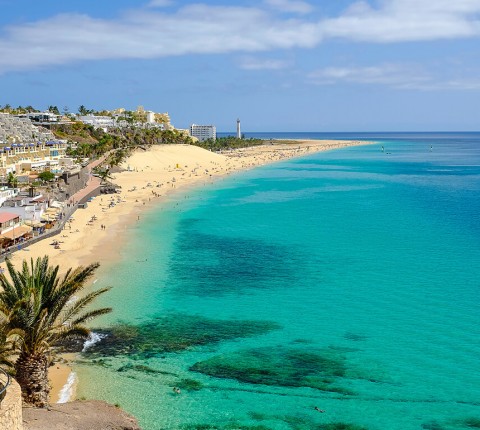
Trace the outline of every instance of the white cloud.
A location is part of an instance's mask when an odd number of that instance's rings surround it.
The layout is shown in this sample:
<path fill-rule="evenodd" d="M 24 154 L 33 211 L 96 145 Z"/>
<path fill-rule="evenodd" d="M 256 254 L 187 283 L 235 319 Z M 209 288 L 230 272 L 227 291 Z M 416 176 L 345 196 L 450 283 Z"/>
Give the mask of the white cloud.
<path fill-rule="evenodd" d="M 289 62 L 283 60 L 271 59 L 258 58 L 250 57 L 245 57 L 240 60 L 239 65 L 242 69 L 249 70 L 277 70 L 284 69 L 290 66 Z"/>
<path fill-rule="evenodd" d="M 382 64 L 378 65 L 365 67 L 328 67 L 316 70 L 307 75 L 307 79 L 309 83 L 319 85 L 352 84 L 375 85 L 381 85 L 397 89 L 418 90 L 423 91 L 454 90 L 480 90 L 480 79 L 477 78 L 463 77 L 448 78 L 427 73 L 421 67 L 410 64 Z"/>
<path fill-rule="evenodd" d="M 307 14 L 313 11 L 313 6 L 306 2 L 299 0 L 265 0 L 264 2 L 269 6 L 282 12 L 288 12 L 302 14 Z"/>
<path fill-rule="evenodd" d="M 298 17 L 294 19 L 275 12 L 271 8 L 305 15 L 312 10 L 311 5 L 301 0 L 266 0 L 254 7 L 224 6 L 211 6 L 203 4 L 191 4 L 172 11 L 160 8 L 171 4 L 171 0 L 152 0 L 145 5 L 152 7 L 127 11 L 118 19 L 99 19 L 83 14 L 64 14 L 33 22 L 11 26 L 0 29 L 0 72 L 52 66 L 90 60 L 111 59 L 147 59 L 190 54 L 255 53 L 300 48 L 314 48 L 326 39 L 334 38 L 373 43 L 386 43 L 476 37 L 480 36 L 480 0 L 378 0 L 376 8 L 366 1 L 355 1 L 347 10 L 335 17 L 314 20 L 312 14 Z"/>
<path fill-rule="evenodd" d="M 431 79 L 428 75 L 419 70 L 415 70 L 410 66 L 390 64 L 383 64 L 383 65 L 364 67 L 329 67 L 311 72 L 308 76 L 309 82 L 321 85 L 329 85 L 339 83 L 378 84 L 392 86 L 398 88 L 413 88 L 429 82 Z"/>
<path fill-rule="evenodd" d="M 432 40 L 456 38 L 475 37 L 480 35 L 480 22 L 478 16 L 480 12 L 480 0 L 381 0 L 379 8 L 373 8 L 365 1 L 354 2 L 340 17 L 325 20 L 322 25 L 325 37 L 339 37 L 359 41 L 379 43 Z"/>
<path fill-rule="evenodd" d="M 3 38 L 0 42 L 0 72 L 61 64 L 77 61 L 101 59 L 156 58 L 189 54 L 204 54 L 238 52 L 259 52 L 277 49 L 288 49 L 297 47 L 310 48 L 318 44 L 320 40 L 319 26 L 308 22 L 301 22 L 297 20 L 274 18 L 265 11 L 257 8 L 230 7 L 215 7 L 197 4 L 184 7 L 172 14 L 153 11 L 131 11 L 118 20 L 95 19 L 86 15 L 72 14 L 63 14 L 44 20 L 5 29 Z"/>

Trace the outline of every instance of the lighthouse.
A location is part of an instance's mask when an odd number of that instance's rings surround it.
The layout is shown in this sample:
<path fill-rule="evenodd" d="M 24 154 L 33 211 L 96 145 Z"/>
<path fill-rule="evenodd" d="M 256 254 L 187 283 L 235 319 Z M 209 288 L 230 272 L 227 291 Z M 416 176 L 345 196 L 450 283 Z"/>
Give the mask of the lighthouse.
<path fill-rule="evenodd" d="M 241 139 L 241 132 L 240 123 L 240 119 L 237 119 L 237 138 L 240 139 Z"/>

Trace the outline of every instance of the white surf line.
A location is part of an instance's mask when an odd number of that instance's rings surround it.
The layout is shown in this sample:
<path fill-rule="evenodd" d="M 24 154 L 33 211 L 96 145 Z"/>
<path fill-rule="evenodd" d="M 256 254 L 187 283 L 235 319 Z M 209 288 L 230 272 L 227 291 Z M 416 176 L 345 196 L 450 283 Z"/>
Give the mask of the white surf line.
<path fill-rule="evenodd" d="M 56 403 L 65 403 L 71 400 L 72 395 L 73 397 L 74 390 L 74 386 L 77 379 L 76 374 L 75 372 L 71 371 L 67 379 L 67 381 L 60 391 L 59 394 L 59 399 Z"/>
<path fill-rule="evenodd" d="M 90 347 L 101 340 L 102 338 L 106 337 L 106 335 L 100 334 L 94 333 L 96 332 L 91 332 L 89 336 L 85 342 L 84 343 L 83 347 L 82 352 L 84 352 Z"/>

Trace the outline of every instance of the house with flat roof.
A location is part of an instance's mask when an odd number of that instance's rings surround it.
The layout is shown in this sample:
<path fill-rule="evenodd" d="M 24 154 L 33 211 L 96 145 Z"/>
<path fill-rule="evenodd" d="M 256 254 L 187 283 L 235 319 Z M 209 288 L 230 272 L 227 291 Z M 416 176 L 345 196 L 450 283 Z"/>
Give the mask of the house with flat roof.
<path fill-rule="evenodd" d="M 22 241 L 27 238 L 31 237 L 32 231 L 32 227 L 22 224 L 22 220 L 18 214 L 10 212 L 0 212 L 0 247 L 5 248 Z"/>

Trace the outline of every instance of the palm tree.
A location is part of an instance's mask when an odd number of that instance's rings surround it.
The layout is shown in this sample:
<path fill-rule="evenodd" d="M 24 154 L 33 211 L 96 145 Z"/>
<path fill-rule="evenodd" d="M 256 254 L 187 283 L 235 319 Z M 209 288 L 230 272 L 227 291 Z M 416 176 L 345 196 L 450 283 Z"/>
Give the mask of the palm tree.
<path fill-rule="evenodd" d="M 101 184 L 103 184 L 107 182 L 107 179 L 110 180 L 114 178 L 111 176 L 110 175 L 110 168 L 104 168 L 103 170 L 99 170 L 98 173 L 99 176 L 101 180 Z"/>
<path fill-rule="evenodd" d="M 61 340 L 75 338 L 87 338 L 90 332 L 85 323 L 93 318 L 110 312 L 111 308 L 105 308 L 84 311 L 86 307 L 97 297 L 110 289 L 105 288 L 85 294 L 83 297 L 76 299 L 88 280 L 99 266 L 97 262 L 86 267 L 79 267 L 74 270 L 70 268 L 61 279 L 58 274 L 59 266 L 49 266 L 48 256 L 37 259 L 35 263 L 31 259 L 30 266 L 24 259 L 21 270 L 16 270 L 10 260 L 6 262 L 10 280 L 2 273 L 0 277 L 0 312 L 8 316 L 7 326 L 10 333 L 14 335 L 19 354 L 15 364 L 16 378 L 22 389 L 23 398 L 26 403 L 39 407 L 48 407 L 49 386 L 48 381 L 48 369 L 52 349 Z"/>
<path fill-rule="evenodd" d="M 9 370 L 13 369 L 12 357 L 14 353 L 14 346 L 9 333 L 7 319 L 5 315 L 0 312 L 0 366 Z"/>

